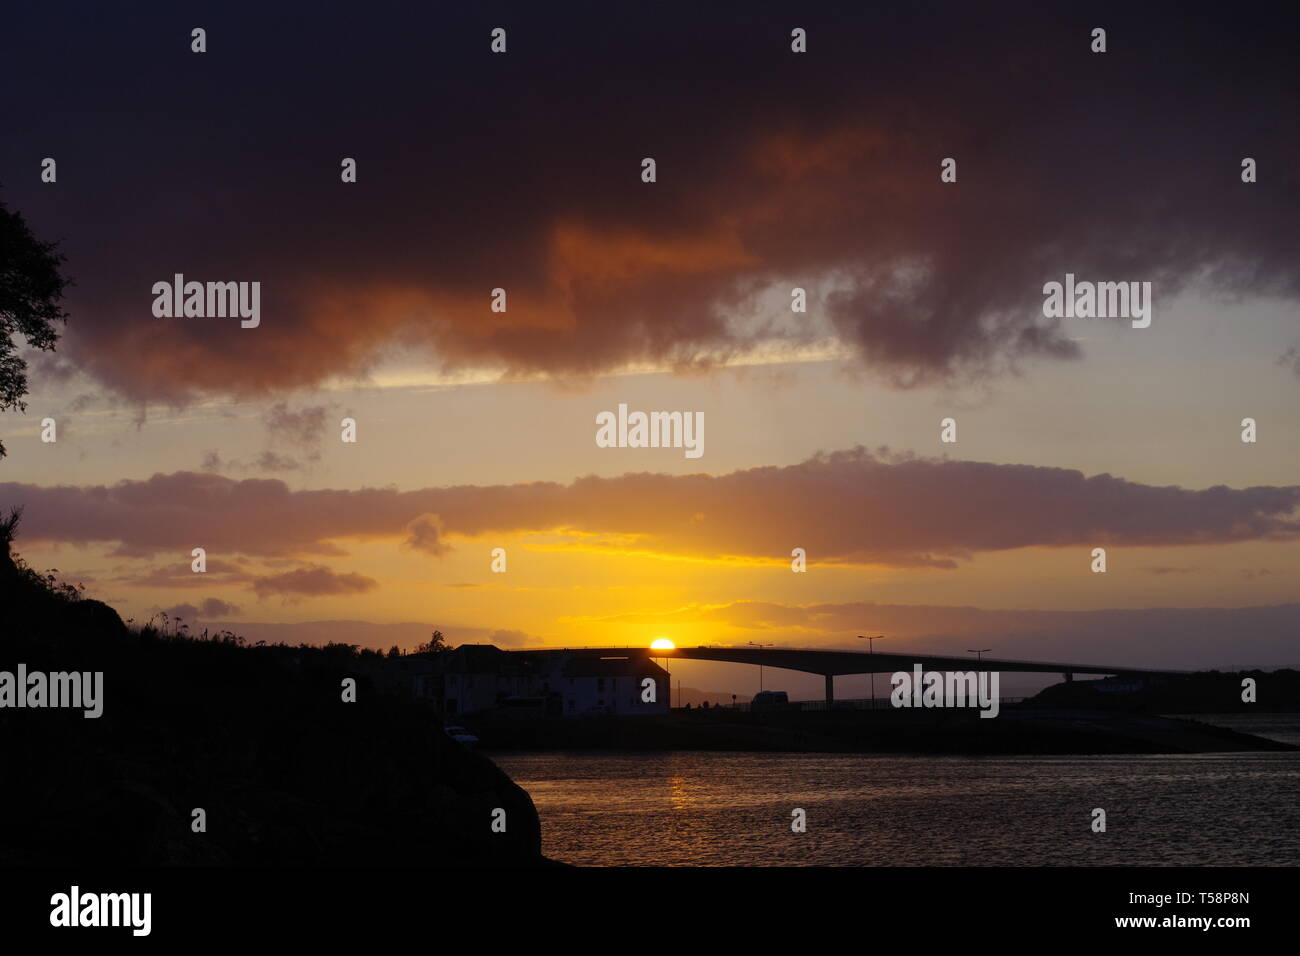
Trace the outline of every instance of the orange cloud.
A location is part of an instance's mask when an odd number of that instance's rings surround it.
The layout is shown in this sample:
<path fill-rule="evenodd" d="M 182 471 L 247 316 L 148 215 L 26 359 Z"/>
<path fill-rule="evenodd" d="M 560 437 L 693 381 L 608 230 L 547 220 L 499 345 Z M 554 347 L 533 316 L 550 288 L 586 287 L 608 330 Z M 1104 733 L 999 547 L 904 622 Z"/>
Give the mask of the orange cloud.
<path fill-rule="evenodd" d="M 897 567 L 950 567 L 976 553 L 1030 547 L 1205 545 L 1252 540 L 1292 540 L 1300 534 L 1300 486 L 1196 489 L 1142 485 L 1105 474 L 1089 477 L 1070 469 L 916 458 L 857 449 L 821 455 L 792 466 L 751 468 L 722 475 L 629 474 L 614 478 L 584 477 L 571 482 L 435 488 L 292 491 L 278 479 L 235 480 L 213 474 L 185 472 L 88 488 L 0 484 L 0 505 L 26 505 L 24 531 L 28 539 L 73 542 L 114 541 L 120 554 L 183 553 L 202 543 L 213 554 L 289 556 L 339 554 L 346 539 L 403 538 L 436 552 L 450 535 L 470 537 L 492 533 L 577 532 L 579 548 L 601 547 L 691 558 L 786 560 L 795 546 L 806 549 L 810 563 L 875 564 Z"/>

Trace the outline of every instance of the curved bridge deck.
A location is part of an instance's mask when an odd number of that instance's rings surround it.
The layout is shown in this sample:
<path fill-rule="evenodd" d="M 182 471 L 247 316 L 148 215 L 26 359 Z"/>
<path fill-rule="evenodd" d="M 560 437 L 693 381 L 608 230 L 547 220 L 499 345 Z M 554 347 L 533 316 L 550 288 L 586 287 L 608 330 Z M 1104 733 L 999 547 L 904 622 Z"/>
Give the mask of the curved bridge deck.
<path fill-rule="evenodd" d="M 878 653 L 855 651 L 789 648 L 761 648 L 707 645 L 667 649 L 653 649 L 642 647 L 602 647 L 564 648 L 569 655 L 611 658 L 642 657 L 664 659 L 683 659 L 747 664 L 823 675 L 826 681 L 826 701 L 833 702 L 833 680 L 834 676 L 911 671 L 917 664 L 927 671 L 988 671 L 1034 673 L 1060 673 L 1069 681 L 1077 674 L 1137 677 L 1182 676 L 1190 672 L 1098 664 L 1027 661 L 920 654 Z"/>

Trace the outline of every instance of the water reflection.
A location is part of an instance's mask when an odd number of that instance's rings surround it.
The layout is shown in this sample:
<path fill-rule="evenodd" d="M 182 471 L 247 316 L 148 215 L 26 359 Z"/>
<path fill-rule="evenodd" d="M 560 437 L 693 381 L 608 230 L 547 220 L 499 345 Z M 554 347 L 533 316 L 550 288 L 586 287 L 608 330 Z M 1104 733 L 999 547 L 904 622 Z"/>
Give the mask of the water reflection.
<path fill-rule="evenodd" d="M 1176 756 L 1018 757 L 992 758 L 814 754 L 582 752 L 491 755 L 532 796 L 542 818 L 544 853 L 563 861 L 597 865 L 1161 865 L 1294 865 L 1300 858 L 1300 820 L 1293 797 L 1300 786 L 1300 754 L 1280 753 Z M 1092 808 L 1107 810 L 1108 832 L 1094 835 L 1089 828 Z M 807 810 L 807 833 L 790 832 L 791 811 L 797 806 Z"/>

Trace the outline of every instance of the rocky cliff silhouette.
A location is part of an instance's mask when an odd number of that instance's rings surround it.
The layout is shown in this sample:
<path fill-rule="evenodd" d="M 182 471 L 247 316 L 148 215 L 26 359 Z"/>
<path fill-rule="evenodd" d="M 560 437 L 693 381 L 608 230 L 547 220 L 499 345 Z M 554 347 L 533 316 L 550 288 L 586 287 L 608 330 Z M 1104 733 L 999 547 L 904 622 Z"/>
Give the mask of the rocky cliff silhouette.
<path fill-rule="evenodd" d="M 231 633 L 204 640 L 165 634 L 152 626 L 130 630 L 111 608 L 28 568 L 10 552 L 15 515 L 0 546 L 0 671 L 103 671 L 103 716 L 87 720 L 81 710 L 0 707 L 0 766 L 7 768 L 0 792 L 0 865 L 90 865 L 225 864 L 474 866 L 542 864 L 539 820 L 529 796 L 491 762 L 447 738 L 435 713 L 413 698 L 379 693 L 359 672 L 353 646 L 247 646 Z M 357 679 L 357 701 L 342 702 L 342 681 Z M 492 832 L 493 812 L 505 810 L 505 833 Z M 206 815 L 206 833 L 191 829 L 197 807 Z"/>

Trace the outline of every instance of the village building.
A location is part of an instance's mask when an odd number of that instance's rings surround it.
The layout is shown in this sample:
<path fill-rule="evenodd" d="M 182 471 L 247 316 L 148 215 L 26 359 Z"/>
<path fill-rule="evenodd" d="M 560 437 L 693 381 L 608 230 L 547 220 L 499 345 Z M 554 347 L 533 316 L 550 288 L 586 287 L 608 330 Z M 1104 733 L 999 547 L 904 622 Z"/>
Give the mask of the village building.
<path fill-rule="evenodd" d="M 574 655 L 564 650 L 507 651 L 490 644 L 465 644 L 436 655 L 414 655 L 382 659 L 371 664 L 369 676 L 380 689 L 401 691 L 432 702 L 446 718 L 497 710 L 520 716 L 548 716 L 635 715 L 666 714 L 669 710 L 669 673 L 650 659 L 640 656 L 595 657 Z"/>

